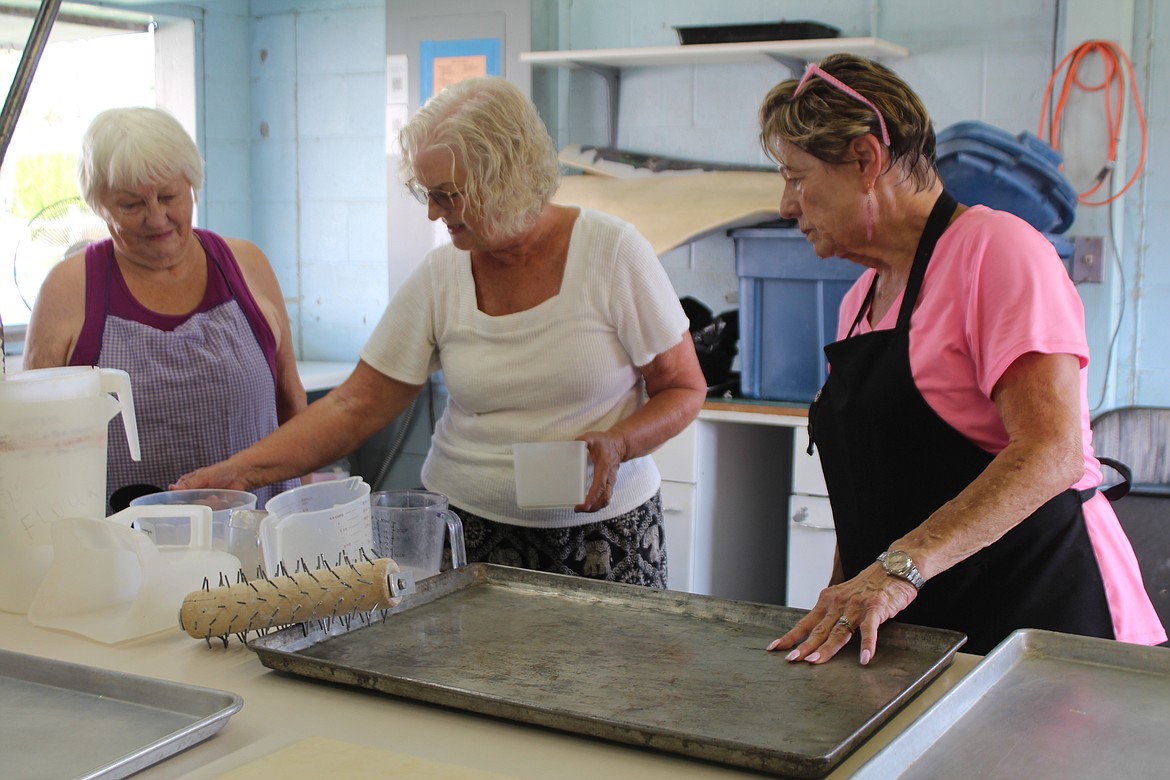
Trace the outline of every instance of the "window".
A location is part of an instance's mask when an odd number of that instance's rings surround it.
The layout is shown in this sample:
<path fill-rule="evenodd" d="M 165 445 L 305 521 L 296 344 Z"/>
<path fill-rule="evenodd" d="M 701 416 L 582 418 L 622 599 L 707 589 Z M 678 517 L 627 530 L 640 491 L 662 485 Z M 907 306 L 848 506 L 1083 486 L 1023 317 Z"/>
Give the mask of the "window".
<path fill-rule="evenodd" d="M 104 236 L 104 227 L 79 198 L 74 175 L 82 133 L 93 116 L 106 108 L 125 105 L 155 105 L 155 50 L 153 33 L 144 22 L 119 23 L 115 26 L 72 23 L 60 15 L 38 64 L 0 170 L 0 317 L 4 324 L 10 353 L 26 323 L 39 286 L 46 273 L 72 244 Z M 31 17 L 0 15 L 0 82 L 9 92 L 32 24 Z"/>

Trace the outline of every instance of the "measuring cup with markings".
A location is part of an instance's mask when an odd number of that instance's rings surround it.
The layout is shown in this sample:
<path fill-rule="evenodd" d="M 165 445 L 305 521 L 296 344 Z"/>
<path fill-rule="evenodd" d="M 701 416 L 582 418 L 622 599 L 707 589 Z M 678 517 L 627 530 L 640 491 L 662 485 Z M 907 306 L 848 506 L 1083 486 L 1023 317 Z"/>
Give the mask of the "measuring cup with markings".
<path fill-rule="evenodd" d="M 457 568 L 467 563 L 462 523 L 458 516 L 448 509 L 448 500 L 443 494 L 420 490 L 392 490 L 372 493 L 370 498 L 373 529 L 374 546 L 379 556 L 392 558 L 401 569 L 413 571 L 416 580 L 438 574 L 442 568 L 445 536 L 450 538 L 451 568 Z"/>
<path fill-rule="evenodd" d="M 357 561 L 371 549 L 370 487 L 360 476 L 340 480 L 307 484 L 287 490 L 268 500 L 266 504 L 267 515 L 260 521 L 259 533 L 265 569 L 269 576 L 278 576 L 280 564 L 289 572 L 295 572 L 299 566 L 315 569 L 319 559 L 330 565 L 337 565 L 346 559 Z"/>

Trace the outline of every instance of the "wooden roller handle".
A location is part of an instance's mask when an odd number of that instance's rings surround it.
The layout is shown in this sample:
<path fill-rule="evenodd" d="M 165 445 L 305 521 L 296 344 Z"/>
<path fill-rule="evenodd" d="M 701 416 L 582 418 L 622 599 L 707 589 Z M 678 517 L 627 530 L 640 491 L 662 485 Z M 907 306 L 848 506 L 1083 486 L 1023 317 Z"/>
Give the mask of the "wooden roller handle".
<path fill-rule="evenodd" d="M 179 615 L 180 626 L 193 638 L 222 637 L 294 624 L 392 608 L 399 603 L 401 597 L 393 594 L 402 591 L 394 576 L 400 569 L 392 559 L 380 559 L 348 565 L 241 583 L 233 586 L 192 592 L 185 597 Z"/>

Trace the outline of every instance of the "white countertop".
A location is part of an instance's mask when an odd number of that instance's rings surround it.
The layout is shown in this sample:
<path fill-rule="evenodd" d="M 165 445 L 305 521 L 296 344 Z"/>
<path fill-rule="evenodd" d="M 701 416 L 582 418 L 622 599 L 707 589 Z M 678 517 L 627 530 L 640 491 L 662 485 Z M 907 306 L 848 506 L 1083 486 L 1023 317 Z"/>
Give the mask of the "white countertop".
<path fill-rule="evenodd" d="M 339 385 L 348 378 L 356 366 L 356 362 L 306 361 L 297 361 L 297 367 L 301 380 L 307 393 L 331 389 Z"/>
<path fill-rule="evenodd" d="M 376 749 L 379 757 L 409 756 L 444 765 L 445 773 L 414 774 L 422 778 L 457 777 L 469 768 L 496 773 L 507 778 L 585 780 L 609 777 L 671 780 L 760 777 L 753 773 L 674 756 L 419 703 L 348 687 L 334 686 L 269 671 L 247 647 L 233 639 L 227 648 L 217 642 L 209 649 L 204 641 L 192 639 L 178 629 L 118 646 L 107 646 L 78 636 L 33 626 L 24 616 L 0 613 L 0 647 L 12 651 L 238 693 L 245 704 L 215 736 L 136 774 L 134 778 L 179 778 L 205 780 L 248 765 L 308 737 L 322 737 Z M 848 776 L 955 683 L 979 658 L 959 653 L 954 664 L 828 777 L 837 780 Z M 785 718 L 783 702 L 777 702 L 776 710 L 760 717 Z"/>

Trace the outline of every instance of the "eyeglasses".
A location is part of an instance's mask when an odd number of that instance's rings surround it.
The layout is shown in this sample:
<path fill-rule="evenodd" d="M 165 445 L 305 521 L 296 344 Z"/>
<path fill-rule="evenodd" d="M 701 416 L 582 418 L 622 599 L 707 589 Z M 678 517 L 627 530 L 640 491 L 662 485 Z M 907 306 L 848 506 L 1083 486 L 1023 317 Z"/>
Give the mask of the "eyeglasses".
<path fill-rule="evenodd" d="M 412 178 L 406 184 L 407 189 L 422 205 L 427 205 L 429 201 L 433 201 L 441 210 L 451 210 L 454 206 L 454 200 L 462 195 L 459 191 L 450 191 L 439 189 L 428 189 Z"/>
<path fill-rule="evenodd" d="M 816 76 L 820 78 L 852 98 L 868 107 L 876 114 L 881 130 L 881 139 L 886 146 L 890 146 L 890 139 L 882 113 L 873 103 L 855 90 L 823 70 L 816 63 L 809 63 L 806 68 L 804 74 L 793 93 L 793 97 L 798 96 L 812 77 Z"/>

